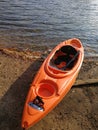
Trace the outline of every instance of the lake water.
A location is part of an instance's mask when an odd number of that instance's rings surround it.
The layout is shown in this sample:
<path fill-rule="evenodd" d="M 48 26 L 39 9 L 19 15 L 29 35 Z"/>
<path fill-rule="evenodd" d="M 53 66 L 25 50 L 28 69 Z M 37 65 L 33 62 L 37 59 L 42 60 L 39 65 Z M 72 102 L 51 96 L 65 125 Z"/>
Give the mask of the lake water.
<path fill-rule="evenodd" d="M 12 44 L 19 44 L 20 47 L 22 43 L 27 45 L 29 44 L 38 45 L 48 45 L 46 46 L 56 45 L 61 41 L 71 38 L 75 37 L 79 38 L 82 42 L 87 51 L 92 55 L 98 55 L 98 0 L 0 0 L 0 44 L 2 43 L 6 44 L 6 42 L 9 46 Z"/>

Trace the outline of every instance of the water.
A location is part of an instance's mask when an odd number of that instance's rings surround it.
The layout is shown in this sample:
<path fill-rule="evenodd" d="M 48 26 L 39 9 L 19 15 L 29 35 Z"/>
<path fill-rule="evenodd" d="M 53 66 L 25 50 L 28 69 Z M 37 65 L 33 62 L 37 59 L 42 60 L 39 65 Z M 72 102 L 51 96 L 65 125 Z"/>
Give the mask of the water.
<path fill-rule="evenodd" d="M 89 54 L 92 54 L 97 55 L 98 53 L 98 0 L 28 0 L 0 0 L 0 43 L 6 43 L 10 45 L 11 44 L 20 44 L 18 45 L 25 44 L 48 45 L 46 46 L 56 45 L 61 41 L 71 38 L 75 37 L 79 38 L 82 42 L 87 51 L 88 50 Z"/>

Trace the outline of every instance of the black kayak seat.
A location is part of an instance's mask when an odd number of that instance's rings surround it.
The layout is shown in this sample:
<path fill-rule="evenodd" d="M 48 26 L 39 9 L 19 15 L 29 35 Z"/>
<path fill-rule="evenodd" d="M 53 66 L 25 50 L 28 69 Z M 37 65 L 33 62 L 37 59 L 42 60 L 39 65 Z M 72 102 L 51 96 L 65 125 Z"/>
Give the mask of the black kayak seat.
<path fill-rule="evenodd" d="M 52 63 L 59 69 L 64 70 L 68 69 L 72 69 L 74 65 L 77 60 L 77 58 L 79 54 L 79 53 L 76 49 L 69 45 L 65 46 L 64 46 L 55 52 L 54 56 L 51 61 L 52 61 Z M 60 65 L 61 62 L 65 62 L 66 64 L 66 65 L 60 68 L 59 68 L 56 66 Z M 58 58 L 54 59 L 55 55 L 57 57 Z M 61 56 L 60 52 L 63 53 Z"/>

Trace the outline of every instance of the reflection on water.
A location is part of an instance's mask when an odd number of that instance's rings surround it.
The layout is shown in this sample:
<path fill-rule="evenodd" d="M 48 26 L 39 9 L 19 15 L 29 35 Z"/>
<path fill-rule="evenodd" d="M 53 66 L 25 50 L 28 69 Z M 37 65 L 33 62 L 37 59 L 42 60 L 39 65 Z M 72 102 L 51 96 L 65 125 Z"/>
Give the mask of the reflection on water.
<path fill-rule="evenodd" d="M 14 1 L 8 0 L 0 0 L 0 42 L 5 43 L 9 43 L 7 44 L 13 43 L 13 44 L 17 43 L 21 44 L 22 43 L 26 44 L 31 43 L 29 44 L 53 45 L 57 44 L 59 42 L 69 38 L 75 37 L 80 38 L 85 46 L 89 46 L 96 50 L 98 52 L 96 48 L 98 48 L 98 0 L 46 0 L 28 0 L 30 1 L 24 0 L 12 0 Z"/>

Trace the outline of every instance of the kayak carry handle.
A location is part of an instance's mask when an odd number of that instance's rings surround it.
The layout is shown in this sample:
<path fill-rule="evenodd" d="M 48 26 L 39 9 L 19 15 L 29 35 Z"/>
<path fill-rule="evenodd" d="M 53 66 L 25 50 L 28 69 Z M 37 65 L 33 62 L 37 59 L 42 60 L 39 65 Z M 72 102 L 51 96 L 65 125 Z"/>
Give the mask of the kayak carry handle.
<path fill-rule="evenodd" d="M 29 102 L 29 106 L 30 106 L 35 109 L 43 112 L 45 110 L 43 108 L 31 102 Z"/>
<path fill-rule="evenodd" d="M 72 59 L 68 62 L 66 66 L 65 66 L 60 69 L 66 70 L 67 67 L 76 59 L 80 52 L 81 51 L 77 51 L 77 52 Z"/>
<path fill-rule="evenodd" d="M 36 98 L 31 102 L 29 102 L 29 106 L 30 106 L 35 109 L 40 111 L 44 111 L 44 106 L 43 108 L 44 102 L 43 103 L 42 98 L 38 96 L 36 96 Z"/>

